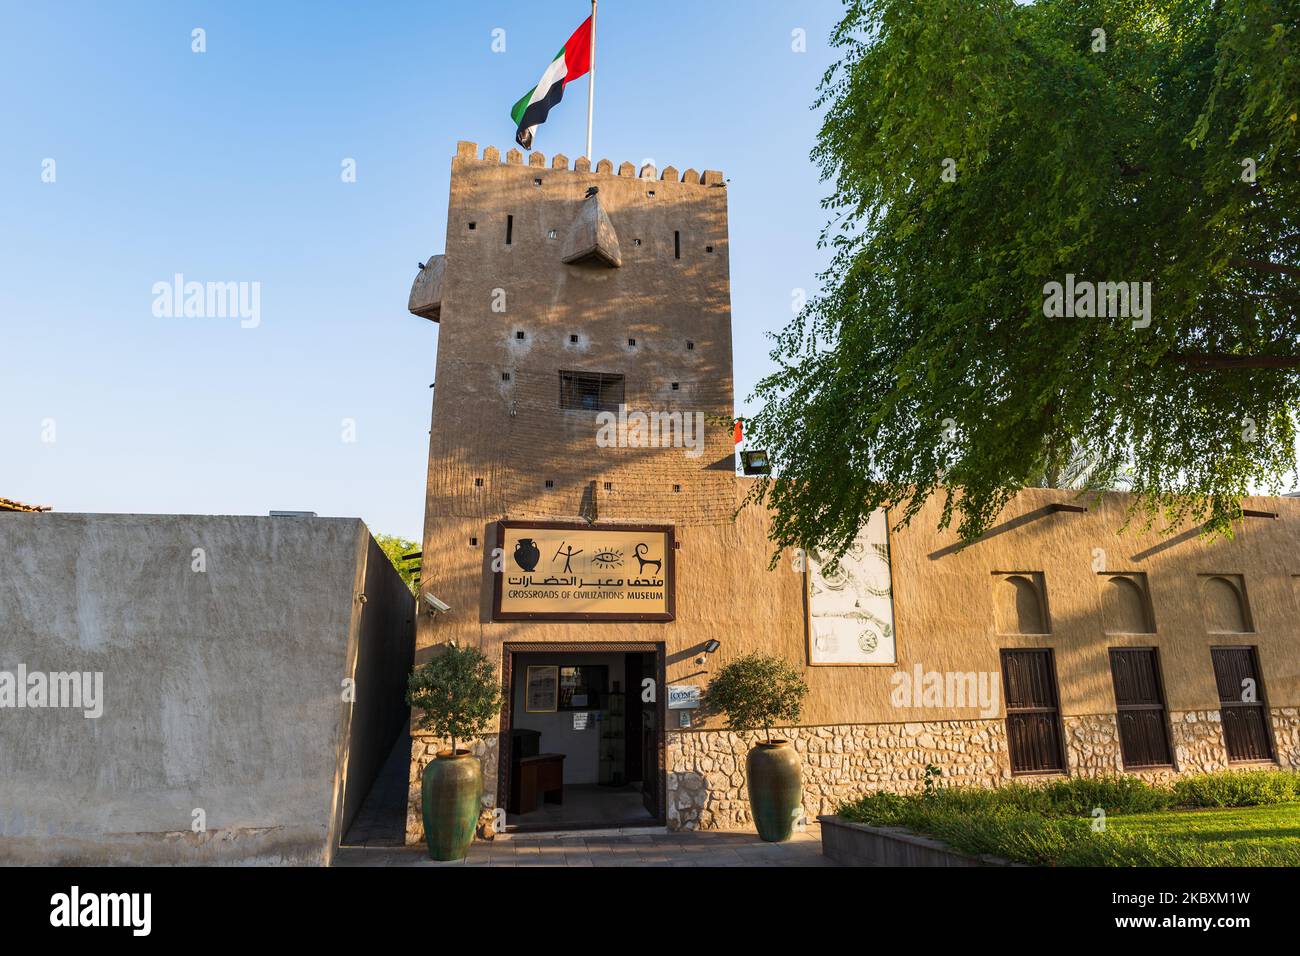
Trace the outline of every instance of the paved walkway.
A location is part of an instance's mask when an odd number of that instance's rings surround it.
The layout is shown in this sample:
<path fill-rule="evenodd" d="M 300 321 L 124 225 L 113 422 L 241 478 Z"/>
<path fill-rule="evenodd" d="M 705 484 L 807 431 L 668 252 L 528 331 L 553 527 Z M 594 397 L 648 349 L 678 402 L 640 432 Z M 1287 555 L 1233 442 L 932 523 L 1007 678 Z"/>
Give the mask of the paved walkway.
<path fill-rule="evenodd" d="M 404 730 L 399 735 L 348 831 L 343 842 L 343 846 L 385 846 L 397 848 L 404 844 L 412 743 L 410 733 Z"/>
<path fill-rule="evenodd" d="M 335 866 L 485 866 L 492 867 L 555 866 L 592 867 L 654 866 L 663 867 L 824 866 L 836 865 L 822 855 L 819 825 L 813 824 L 784 844 L 763 843 L 752 831 L 665 832 L 661 830 L 593 831 L 555 835 L 541 834 L 503 834 L 491 842 L 475 841 L 465 860 L 442 864 L 429 860 L 424 847 L 343 846 L 335 856 Z"/>

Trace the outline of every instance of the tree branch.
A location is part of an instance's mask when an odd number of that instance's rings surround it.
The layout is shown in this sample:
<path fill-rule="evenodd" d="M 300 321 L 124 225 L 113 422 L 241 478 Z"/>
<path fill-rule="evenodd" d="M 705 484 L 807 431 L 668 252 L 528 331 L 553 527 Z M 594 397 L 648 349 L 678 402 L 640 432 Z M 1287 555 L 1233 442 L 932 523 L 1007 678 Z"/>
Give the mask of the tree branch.
<path fill-rule="evenodd" d="M 1295 274 L 1300 275 L 1300 267 L 1252 259 L 1230 258 L 1229 264 L 1237 267 L 1254 269 L 1284 274 Z"/>
<path fill-rule="evenodd" d="M 1229 369 L 1300 368 L 1300 355 L 1245 355 L 1230 353 L 1166 353 L 1162 359 L 1184 365 L 1195 371 L 1206 371 L 1218 369 Z"/>

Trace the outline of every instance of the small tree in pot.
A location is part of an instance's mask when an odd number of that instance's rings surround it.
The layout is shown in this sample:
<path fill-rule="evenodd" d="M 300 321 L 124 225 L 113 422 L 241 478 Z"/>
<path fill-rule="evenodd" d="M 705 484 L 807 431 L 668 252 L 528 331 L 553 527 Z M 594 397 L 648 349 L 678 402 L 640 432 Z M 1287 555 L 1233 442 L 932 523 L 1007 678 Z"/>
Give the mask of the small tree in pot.
<path fill-rule="evenodd" d="M 808 688 L 798 669 L 779 657 L 754 653 L 729 662 L 710 681 L 702 701 L 704 713 L 724 715 L 733 730 L 762 730 L 763 738 L 748 753 L 746 763 L 749 800 L 759 837 L 767 842 L 780 842 L 789 838 L 795 821 L 801 811 L 801 777 L 799 757 L 789 741 L 773 738 L 771 730 L 774 725 L 791 724 L 798 720 Z"/>
<path fill-rule="evenodd" d="M 480 734 L 499 711 L 502 693 L 492 664 L 478 648 L 448 646 L 442 654 L 415 668 L 408 679 L 407 703 L 419 712 L 417 726 L 431 730 L 439 737 L 450 738 L 451 750 L 442 751 L 426 766 L 422 778 L 422 809 L 425 837 L 430 857 L 436 860 L 463 859 L 473 838 L 480 811 L 483 787 L 481 766 L 468 750 L 458 749 L 457 742 Z"/>

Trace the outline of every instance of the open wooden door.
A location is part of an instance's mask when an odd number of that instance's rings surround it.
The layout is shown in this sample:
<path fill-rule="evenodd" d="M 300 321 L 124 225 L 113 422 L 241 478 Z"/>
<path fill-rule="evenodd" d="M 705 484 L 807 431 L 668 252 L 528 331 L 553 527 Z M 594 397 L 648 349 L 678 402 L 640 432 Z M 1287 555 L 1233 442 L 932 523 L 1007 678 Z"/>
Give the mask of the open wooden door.
<path fill-rule="evenodd" d="M 643 806 L 656 819 L 660 819 L 662 814 L 660 787 L 663 776 L 662 770 L 663 706 L 662 698 L 666 692 L 663 681 L 662 661 L 657 653 L 641 654 L 641 673 L 646 676 L 654 676 L 657 690 L 654 702 L 644 704 L 641 711 L 642 719 L 641 750 Z"/>
<path fill-rule="evenodd" d="M 642 737 L 641 746 L 643 767 L 647 768 L 642 777 L 642 793 L 643 803 L 648 812 L 657 819 L 659 817 L 658 782 L 659 775 L 655 770 L 657 763 L 657 717 L 656 708 L 648 707 L 642 710 Z"/>

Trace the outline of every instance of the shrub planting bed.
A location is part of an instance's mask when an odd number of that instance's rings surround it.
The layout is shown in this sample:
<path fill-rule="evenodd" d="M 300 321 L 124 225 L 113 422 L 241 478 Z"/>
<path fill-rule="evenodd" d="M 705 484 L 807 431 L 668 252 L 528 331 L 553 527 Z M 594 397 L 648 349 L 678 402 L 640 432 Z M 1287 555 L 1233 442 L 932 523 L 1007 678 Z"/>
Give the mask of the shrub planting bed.
<path fill-rule="evenodd" d="M 1133 866 L 1300 865 L 1300 773 L 1262 770 L 1211 774 L 1181 779 L 1170 785 L 1152 785 L 1134 777 L 1075 778 L 1037 785 L 1015 783 L 994 789 L 928 787 L 924 792 L 906 795 L 878 792 L 840 806 L 840 819 L 874 826 L 899 827 L 940 840 L 957 851 L 977 857 L 991 856 L 1034 865 L 1085 866 Z"/>

